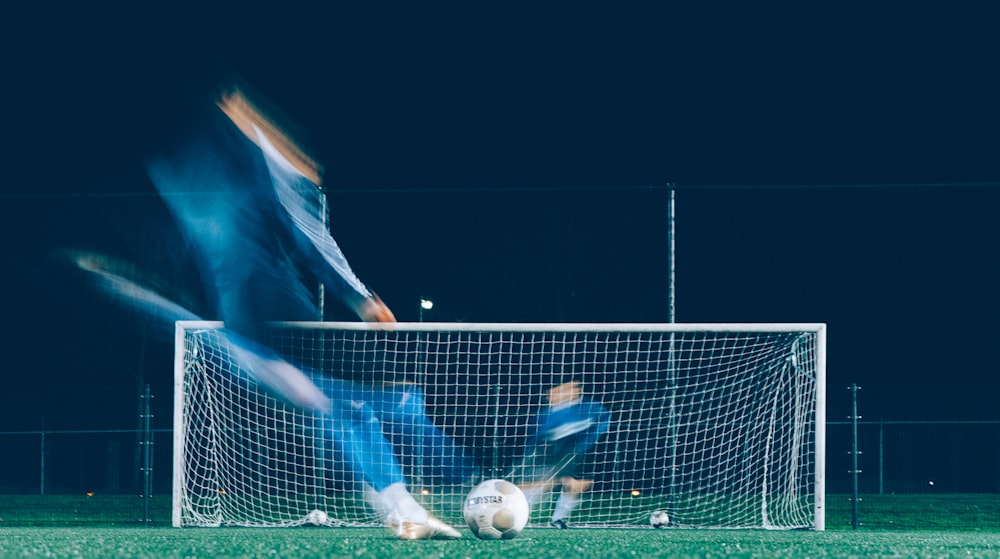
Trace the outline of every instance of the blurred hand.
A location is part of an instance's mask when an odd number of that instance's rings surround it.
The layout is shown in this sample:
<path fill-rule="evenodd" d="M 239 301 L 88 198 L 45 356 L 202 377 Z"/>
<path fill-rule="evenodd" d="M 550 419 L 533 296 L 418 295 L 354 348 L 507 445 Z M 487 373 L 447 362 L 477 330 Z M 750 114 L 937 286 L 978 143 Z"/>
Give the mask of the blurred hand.
<path fill-rule="evenodd" d="M 559 482 L 562 486 L 563 490 L 568 493 L 580 494 L 590 489 L 594 482 L 591 480 L 579 479 L 569 476 L 559 477 Z"/>
<path fill-rule="evenodd" d="M 548 391 L 547 398 L 550 406 L 555 407 L 563 407 L 579 403 L 582 399 L 582 387 L 577 381 L 570 381 L 554 387 Z"/>
<path fill-rule="evenodd" d="M 373 294 L 372 298 L 364 300 L 356 309 L 357 314 L 363 321 L 370 322 L 392 323 L 396 322 L 396 318 L 392 312 L 382 300 L 377 295 Z"/>

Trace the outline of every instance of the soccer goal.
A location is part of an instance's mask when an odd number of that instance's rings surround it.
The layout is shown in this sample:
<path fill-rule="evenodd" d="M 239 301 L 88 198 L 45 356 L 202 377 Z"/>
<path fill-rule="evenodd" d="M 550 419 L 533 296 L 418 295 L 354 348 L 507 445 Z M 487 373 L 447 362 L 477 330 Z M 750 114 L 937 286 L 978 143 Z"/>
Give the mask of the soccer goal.
<path fill-rule="evenodd" d="M 384 407 L 383 389 L 405 387 L 409 405 L 461 453 L 472 475 L 458 483 L 440 473 L 454 465 L 431 459 L 420 450 L 433 443 L 399 428 L 392 414 L 374 416 L 414 496 L 443 520 L 462 525 L 461 499 L 478 480 L 511 475 L 525 461 L 536 418 L 553 404 L 552 388 L 574 382 L 581 397 L 608 410 L 607 428 L 582 456 L 574 456 L 572 477 L 591 482 L 572 518 L 573 526 L 610 527 L 648 526 L 652 511 L 667 511 L 671 526 L 713 528 L 824 529 L 825 324 L 523 324 L 403 323 L 392 325 L 317 322 L 274 324 L 272 346 L 310 375 L 348 380 L 360 390 L 346 396 L 357 409 Z M 179 322 L 176 337 L 173 525 L 178 526 L 293 526 L 317 521 L 333 525 L 379 525 L 378 517 L 362 497 L 366 481 L 331 434 L 330 424 L 344 417 L 295 408 L 260 385 L 233 358 L 219 322 Z M 532 509 L 531 524 L 547 524 L 557 493 L 553 491 Z"/>

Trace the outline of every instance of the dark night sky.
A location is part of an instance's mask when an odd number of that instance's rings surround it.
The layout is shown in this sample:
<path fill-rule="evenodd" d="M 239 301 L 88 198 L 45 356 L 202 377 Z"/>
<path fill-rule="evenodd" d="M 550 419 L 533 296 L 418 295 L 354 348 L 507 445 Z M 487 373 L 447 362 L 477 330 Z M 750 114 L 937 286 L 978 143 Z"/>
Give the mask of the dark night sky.
<path fill-rule="evenodd" d="M 3 140 L 0 208 L 6 283 L 0 306 L 6 322 L 1 371 L 11 388 L 0 393 L 0 431 L 40 425 L 94 427 L 134 423 L 137 378 L 151 383 L 164 406 L 170 401 L 170 344 L 153 336 L 142 346 L 142 325 L 44 266 L 47 251 L 66 246 L 105 251 L 183 278 L 186 268 L 165 215 L 141 171 L 141 156 L 178 114 L 181 98 L 212 80 L 220 68 L 235 70 L 302 126 L 327 170 L 334 233 L 358 272 L 406 320 L 415 320 L 421 295 L 438 302 L 431 320 L 651 322 L 667 321 L 667 193 L 659 186 L 676 183 L 678 322 L 828 322 L 831 420 L 846 403 L 846 384 L 861 383 L 866 415 L 902 419 L 995 419 L 996 344 L 990 328 L 999 312 L 996 214 L 1000 207 L 1000 112 L 998 10 L 992 2 L 823 3 L 669 2 L 633 3 L 362 3 L 285 1 L 150 8 L 146 2 L 46 3 L 3 9 Z"/>

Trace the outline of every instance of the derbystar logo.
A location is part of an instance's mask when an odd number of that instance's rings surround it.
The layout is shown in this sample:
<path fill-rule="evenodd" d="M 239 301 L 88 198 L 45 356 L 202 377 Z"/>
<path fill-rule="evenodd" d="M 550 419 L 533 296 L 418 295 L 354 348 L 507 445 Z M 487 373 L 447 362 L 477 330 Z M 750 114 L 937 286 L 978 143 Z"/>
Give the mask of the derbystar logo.
<path fill-rule="evenodd" d="M 476 506 L 484 504 L 503 504 L 503 496 L 499 495 L 483 495 L 485 496 L 480 496 L 469 498 L 467 502 L 467 506 Z"/>

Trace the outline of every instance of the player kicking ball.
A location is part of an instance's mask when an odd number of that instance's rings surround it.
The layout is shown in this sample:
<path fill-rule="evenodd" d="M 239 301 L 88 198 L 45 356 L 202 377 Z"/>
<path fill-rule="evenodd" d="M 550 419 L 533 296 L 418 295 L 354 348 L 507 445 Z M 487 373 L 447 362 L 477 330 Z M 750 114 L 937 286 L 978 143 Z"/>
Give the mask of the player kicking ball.
<path fill-rule="evenodd" d="M 416 387 L 362 387 L 342 379 L 326 378 L 301 370 L 266 345 L 266 322 L 315 320 L 314 287 L 303 280 L 302 267 L 363 320 L 373 322 L 396 322 L 392 311 L 356 276 L 323 222 L 317 187 L 321 169 L 247 94 L 245 88 L 231 88 L 220 95 L 216 104 L 203 107 L 148 163 L 148 173 L 190 243 L 216 317 L 225 323 L 225 332 L 236 358 L 254 379 L 295 405 L 326 414 L 327 435 L 376 494 L 383 520 L 401 539 L 458 538 L 461 534 L 423 508 L 409 492 L 393 448 L 377 427 L 382 414 L 411 414 L 412 421 L 404 422 L 444 445 L 438 453 L 460 455 L 411 402 L 423 400 Z"/>
<path fill-rule="evenodd" d="M 610 427 L 610 414 L 604 406 L 595 400 L 585 397 L 580 383 L 574 380 L 560 384 L 550 389 L 546 396 L 547 404 L 538 416 L 533 433 L 529 436 L 524 460 L 514 474 L 527 499 L 530 506 L 534 506 L 550 491 L 558 489 L 559 494 L 551 520 L 553 526 L 562 529 L 568 528 L 567 520 L 580 501 L 582 496 L 593 484 L 592 480 L 580 479 L 577 470 L 581 459 Z"/>

